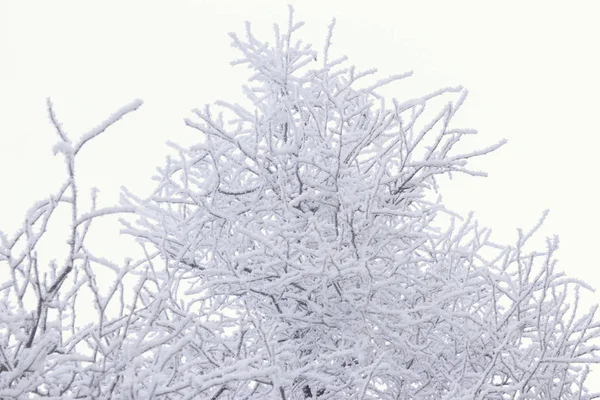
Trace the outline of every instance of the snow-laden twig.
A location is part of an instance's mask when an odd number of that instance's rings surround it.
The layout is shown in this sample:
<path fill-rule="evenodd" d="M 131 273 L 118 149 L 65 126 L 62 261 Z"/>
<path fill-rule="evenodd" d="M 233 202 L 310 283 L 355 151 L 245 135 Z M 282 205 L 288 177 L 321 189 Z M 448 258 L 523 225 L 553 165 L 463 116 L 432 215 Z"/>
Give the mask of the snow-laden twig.
<path fill-rule="evenodd" d="M 110 115 L 103 121 L 95 127 L 83 135 L 73 147 L 73 151 L 74 155 L 77 154 L 86 143 L 106 130 L 110 126 L 118 121 L 127 114 L 137 110 L 143 103 L 143 101 L 139 99 L 136 99 L 123 106 L 114 112 Z"/>

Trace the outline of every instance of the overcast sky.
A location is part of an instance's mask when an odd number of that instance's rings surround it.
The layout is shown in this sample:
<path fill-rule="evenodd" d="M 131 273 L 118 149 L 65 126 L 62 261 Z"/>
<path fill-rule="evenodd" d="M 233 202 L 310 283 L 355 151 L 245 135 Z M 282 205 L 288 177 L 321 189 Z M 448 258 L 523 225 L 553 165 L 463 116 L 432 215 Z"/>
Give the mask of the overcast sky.
<path fill-rule="evenodd" d="M 529 228 L 546 208 L 551 210 L 544 233 L 561 235 L 560 268 L 600 288 L 600 259 L 597 255 L 600 222 L 598 186 L 600 131 L 598 117 L 600 110 L 599 2 L 591 1 L 380 1 L 305 0 L 293 2 L 297 19 L 307 22 L 302 34 L 320 50 L 330 18 L 337 17 L 333 51 L 347 56 L 359 69 L 378 68 L 383 75 L 413 70 L 415 77 L 391 87 L 385 94 L 399 99 L 443 86 L 463 84 L 471 93 L 457 120 L 463 126 L 479 129 L 480 135 L 473 146 L 495 143 L 505 137 L 509 144 L 475 165 L 489 173 L 489 178 L 460 178 L 443 187 L 447 206 L 464 214 L 472 209 L 483 225 L 492 227 L 498 240 L 514 240 L 517 227 Z M 135 98 L 142 98 L 146 105 L 90 146 L 78 171 L 90 186 L 100 186 L 104 206 L 116 202 L 120 184 L 140 193 L 149 190 L 154 168 L 164 162 L 166 140 L 192 144 L 198 136 L 181 122 L 191 109 L 221 99 L 236 101 L 240 94 L 239 87 L 247 75 L 245 69 L 228 66 L 235 54 L 229 45 L 228 31 L 243 31 L 246 19 L 264 36 L 271 35 L 272 23 L 287 24 L 286 1 L 266 0 L 124 1 L 32 1 L 0 0 L 0 228 L 14 227 L 31 201 L 47 195 L 55 186 L 63 167 L 50 151 L 56 138 L 45 111 L 45 97 L 52 97 L 58 115 L 68 133 L 76 137 L 99 122 L 113 110 Z"/>

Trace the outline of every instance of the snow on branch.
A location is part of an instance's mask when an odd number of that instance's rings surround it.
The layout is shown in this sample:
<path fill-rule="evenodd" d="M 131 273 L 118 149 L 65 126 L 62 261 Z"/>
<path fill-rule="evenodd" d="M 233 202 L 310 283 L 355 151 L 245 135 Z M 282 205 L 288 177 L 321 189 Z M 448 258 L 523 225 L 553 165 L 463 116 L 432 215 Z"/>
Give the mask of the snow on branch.
<path fill-rule="evenodd" d="M 93 129 L 83 135 L 79 140 L 73 147 L 73 153 L 77 154 L 82 147 L 86 143 L 103 132 L 109 127 L 121 119 L 123 116 L 136 110 L 143 104 L 143 101 L 139 99 L 136 99 L 123 106 L 108 116 L 108 118 L 103 121 Z"/>

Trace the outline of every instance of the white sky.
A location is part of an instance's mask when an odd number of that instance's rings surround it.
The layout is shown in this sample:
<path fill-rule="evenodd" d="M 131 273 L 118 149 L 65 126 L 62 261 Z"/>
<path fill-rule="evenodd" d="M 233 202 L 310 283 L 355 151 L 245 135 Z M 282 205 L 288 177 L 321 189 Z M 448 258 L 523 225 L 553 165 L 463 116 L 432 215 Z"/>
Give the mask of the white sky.
<path fill-rule="evenodd" d="M 400 98 L 443 86 L 463 84 L 471 93 L 460 115 L 461 124 L 481 131 L 473 146 L 494 143 L 504 137 L 510 141 L 505 147 L 475 164 L 489 173 L 490 177 L 457 179 L 444 187 L 443 195 L 450 208 L 463 213 L 473 210 L 482 224 L 493 228 L 498 240 L 513 240 L 516 227 L 530 228 L 546 208 L 551 210 L 544 233 L 561 235 L 560 268 L 600 288 L 600 258 L 596 256 L 598 232 L 600 226 L 598 176 L 600 65 L 599 41 L 600 37 L 600 3 L 593 1 L 419 1 L 385 1 L 295 0 L 296 17 L 307 22 L 302 34 L 320 51 L 330 18 L 338 19 L 333 42 L 338 55 L 346 54 L 359 69 L 378 68 L 383 75 L 413 70 L 414 77 L 392 87 L 386 94 Z M 70 135 L 79 136 L 117 108 L 135 98 L 142 98 L 146 105 L 91 144 L 78 171 L 89 186 L 99 186 L 102 205 L 114 204 L 121 184 L 138 193 L 149 190 L 155 166 L 163 165 L 166 140 L 192 144 L 197 135 L 182 124 L 190 109 L 219 99 L 236 100 L 247 71 L 242 67 L 232 68 L 228 62 L 236 55 L 229 46 L 228 31 L 243 32 L 245 20 L 251 20 L 256 30 L 270 36 L 272 23 L 287 24 L 287 2 L 273 0 L 117 1 L 0 1 L 0 229 L 15 227 L 32 201 L 47 195 L 55 186 L 63 165 L 51 155 L 56 138 L 45 111 L 45 97 L 52 97 L 59 118 Z M 600 374 L 593 386 L 600 388 Z M 592 298 L 600 303 L 600 291 Z"/>

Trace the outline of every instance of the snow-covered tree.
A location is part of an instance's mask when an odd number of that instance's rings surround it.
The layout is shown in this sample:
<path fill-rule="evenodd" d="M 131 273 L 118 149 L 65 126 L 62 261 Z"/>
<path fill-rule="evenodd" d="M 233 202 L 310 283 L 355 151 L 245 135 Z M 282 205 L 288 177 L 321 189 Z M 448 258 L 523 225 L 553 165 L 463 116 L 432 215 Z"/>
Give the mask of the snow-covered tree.
<path fill-rule="evenodd" d="M 587 285 L 555 271 L 556 238 L 548 239 L 545 250 L 530 250 L 528 244 L 543 219 L 530 232 L 520 232 L 515 246 L 502 246 L 489 241 L 490 231 L 446 209 L 439 198 L 436 180 L 450 174 L 485 175 L 468 167 L 468 160 L 497 149 L 502 143 L 475 151 L 459 151 L 457 143 L 475 130 L 455 128 L 450 122 L 467 97 L 464 88 L 447 87 L 417 98 L 387 101 L 377 93 L 382 86 L 409 76 L 405 74 L 374 81 L 375 70 L 361 71 L 330 54 L 333 23 L 320 54 L 297 39 L 302 23 L 295 23 L 292 12 L 283 33 L 276 25 L 273 45 L 256 38 L 248 25 L 244 39 L 232 34 L 233 45 L 242 56 L 233 63 L 247 66 L 253 73 L 244 89 L 248 106 L 220 101 L 185 120 L 188 126 L 199 131 L 198 144 L 187 149 L 173 144 L 178 155 L 158 171 L 156 191 L 143 199 L 125 190 L 120 207 L 80 211 L 73 161 L 82 145 L 141 103 L 133 102 L 74 144 L 64 135 L 50 104 L 49 113 L 61 139 L 55 150 L 66 158 L 68 181 L 48 200 L 35 205 L 16 236 L 0 236 L 0 266 L 11 274 L 0 290 L 0 398 L 22 398 L 26 393 L 49 398 L 282 399 L 593 399 L 583 385 L 590 362 L 600 362 L 594 342 L 600 335 L 593 309 L 588 313 L 578 310 L 579 290 Z M 146 257 L 119 266 L 85 248 L 84 240 L 92 219 L 123 212 L 123 232 L 137 239 Z M 70 253 L 63 265 L 38 266 L 35 250 L 51 214 L 63 202 L 71 209 Z M 76 295 L 84 285 L 93 295 L 93 322 L 82 326 L 75 321 L 86 306 Z M 107 285 L 96 281 L 98 267 L 113 271 L 116 280 Z"/>

